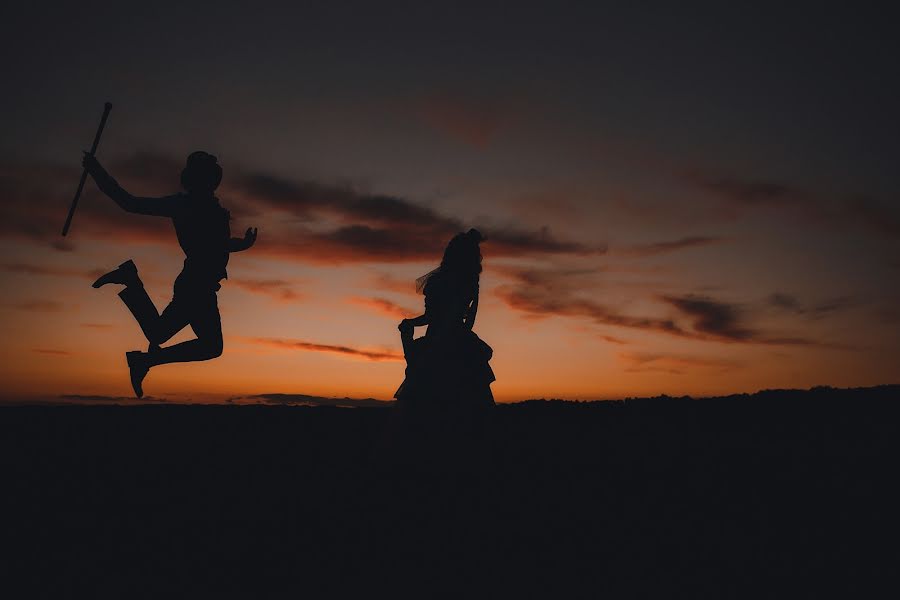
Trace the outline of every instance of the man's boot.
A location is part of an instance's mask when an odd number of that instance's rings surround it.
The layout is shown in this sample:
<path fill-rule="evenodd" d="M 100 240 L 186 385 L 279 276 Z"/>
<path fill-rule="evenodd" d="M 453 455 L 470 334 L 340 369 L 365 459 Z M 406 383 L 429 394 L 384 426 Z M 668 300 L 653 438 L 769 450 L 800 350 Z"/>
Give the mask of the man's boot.
<path fill-rule="evenodd" d="M 142 382 L 148 373 L 150 366 L 147 354 L 139 351 L 126 352 L 126 359 L 129 367 L 131 383 L 136 396 L 140 399 L 143 395 Z"/>
<path fill-rule="evenodd" d="M 97 288 L 110 283 L 122 284 L 128 286 L 140 282 L 137 272 L 136 265 L 129 259 L 121 264 L 116 269 L 105 274 L 98 278 L 91 286 Z"/>

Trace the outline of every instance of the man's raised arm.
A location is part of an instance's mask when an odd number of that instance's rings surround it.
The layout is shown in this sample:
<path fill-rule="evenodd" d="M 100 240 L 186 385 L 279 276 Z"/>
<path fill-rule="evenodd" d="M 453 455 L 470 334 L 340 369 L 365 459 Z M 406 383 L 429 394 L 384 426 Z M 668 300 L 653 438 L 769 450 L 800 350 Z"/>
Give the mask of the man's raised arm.
<path fill-rule="evenodd" d="M 178 196 L 171 196 L 159 198 L 149 198 L 133 196 L 121 187 L 114 178 L 109 175 L 96 158 L 86 152 L 83 158 L 83 166 L 94 179 L 99 189 L 113 200 L 123 209 L 129 212 L 139 214 L 170 217 L 174 215 Z"/>

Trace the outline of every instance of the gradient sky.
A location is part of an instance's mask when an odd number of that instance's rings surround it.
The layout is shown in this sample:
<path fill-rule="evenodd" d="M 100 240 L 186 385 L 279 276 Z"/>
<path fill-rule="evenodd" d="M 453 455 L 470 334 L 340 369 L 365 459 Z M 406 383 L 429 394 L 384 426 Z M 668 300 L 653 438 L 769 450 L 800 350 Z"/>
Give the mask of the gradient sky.
<path fill-rule="evenodd" d="M 140 331 L 111 289 L 92 290 L 94 276 L 134 257 L 157 304 L 167 303 L 183 257 L 166 220 L 123 214 L 89 182 L 68 238 L 58 236 L 80 172 L 80 151 L 89 146 L 105 100 L 115 104 L 97 156 L 132 194 L 161 195 L 176 191 L 184 156 L 198 148 L 217 154 L 226 174 L 218 196 L 234 215 L 233 232 L 259 226 L 258 246 L 233 258 L 220 297 L 226 343 L 225 356 L 213 361 L 155 368 L 144 385 L 151 396 L 193 401 L 261 393 L 390 398 L 404 376 L 396 322 L 422 309 L 413 281 L 438 263 L 444 245 L 455 232 L 475 225 L 488 235 L 477 332 L 494 348 L 495 396 L 504 401 L 536 397 L 607 398 L 665 393 L 707 395 L 781 387 L 858 386 L 900 382 L 900 196 L 898 188 L 898 39 L 893 21 L 858 7 L 833 12 L 729 5 L 718 9 L 536 6 L 394 3 L 389 7 L 336 3 L 254 4 L 254 12 L 223 5 L 76 3 L 5 8 L 1 26 L 5 76 L 0 143 L 0 377 L 5 397 L 130 396 L 124 352 L 145 346 Z"/>

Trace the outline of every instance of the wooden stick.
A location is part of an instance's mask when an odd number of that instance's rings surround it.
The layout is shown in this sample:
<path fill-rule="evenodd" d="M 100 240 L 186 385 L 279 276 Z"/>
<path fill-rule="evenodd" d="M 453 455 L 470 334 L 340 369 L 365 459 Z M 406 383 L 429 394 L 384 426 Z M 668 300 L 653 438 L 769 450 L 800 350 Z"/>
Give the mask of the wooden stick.
<path fill-rule="evenodd" d="M 88 175 L 87 170 L 83 170 L 79 183 L 70 207 L 62 232 L 62 236 L 66 236 L 70 228 L 73 216 L 75 211 Z M 95 155 L 104 128 L 109 114 L 113 105 L 107 101 L 104 106 L 104 111 L 90 151 L 91 156 Z"/>

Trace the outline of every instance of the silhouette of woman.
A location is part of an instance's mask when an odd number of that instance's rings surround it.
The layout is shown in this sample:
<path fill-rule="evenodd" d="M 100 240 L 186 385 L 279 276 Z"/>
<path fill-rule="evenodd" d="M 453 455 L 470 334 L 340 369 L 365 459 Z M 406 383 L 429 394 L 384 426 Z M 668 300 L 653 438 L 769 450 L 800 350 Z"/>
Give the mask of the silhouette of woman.
<path fill-rule="evenodd" d="M 395 394 L 399 408 L 416 412 L 462 412 L 477 411 L 495 405 L 490 385 L 495 379 L 489 361 L 494 351 L 472 331 L 477 311 L 482 257 L 479 244 L 485 239 L 476 229 L 454 236 L 447 246 L 440 266 L 417 280 L 417 290 L 425 295 L 425 313 L 417 317 L 403 320 L 398 326 L 407 363 L 406 378 Z M 415 340 L 413 336 L 415 326 L 427 326 L 426 334 Z"/>

